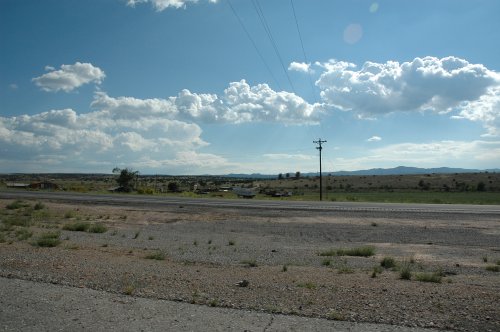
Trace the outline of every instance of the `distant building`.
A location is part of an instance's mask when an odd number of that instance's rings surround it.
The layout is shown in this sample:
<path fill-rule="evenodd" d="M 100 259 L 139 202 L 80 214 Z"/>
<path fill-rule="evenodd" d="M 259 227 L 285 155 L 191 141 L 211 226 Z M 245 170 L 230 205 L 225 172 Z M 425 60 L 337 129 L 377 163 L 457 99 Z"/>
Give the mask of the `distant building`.
<path fill-rule="evenodd" d="M 47 181 L 43 181 L 41 182 L 34 182 L 29 185 L 29 188 L 32 189 L 53 190 L 57 190 L 60 189 L 60 186 L 55 183 Z"/>
<path fill-rule="evenodd" d="M 9 188 L 24 189 L 30 188 L 29 187 L 31 186 L 29 184 L 19 183 L 8 183 L 5 185 Z"/>

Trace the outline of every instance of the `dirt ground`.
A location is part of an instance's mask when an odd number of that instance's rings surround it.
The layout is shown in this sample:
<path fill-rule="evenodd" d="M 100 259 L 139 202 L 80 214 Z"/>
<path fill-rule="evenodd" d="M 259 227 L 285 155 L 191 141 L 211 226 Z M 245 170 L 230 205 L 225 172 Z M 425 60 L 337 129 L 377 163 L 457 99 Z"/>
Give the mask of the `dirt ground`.
<path fill-rule="evenodd" d="M 340 320 L 467 331 L 500 331 L 500 274 L 494 271 L 500 262 L 500 222 L 497 216 L 474 214 L 390 214 L 386 216 L 355 213 L 334 213 L 303 211 L 239 210 L 177 206 L 151 209 L 100 205 L 96 206 L 43 202 L 43 206 L 34 210 L 35 201 L 16 209 L 6 209 L 11 200 L 0 200 L 3 241 L 0 245 L 0 276 L 5 277 L 94 289 L 137 297 L 173 300 L 217 307 L 226 307 Z M 350 256 L 323 256 L 327 251 L 368 246 L 374 248 L 374 255 L 368 257 Z M 76 223 L 102 224 L 108 228 L 104 233 L 65 230 L 63 226 Z M 34 245 L 42 233 L 59 231 L 60 244 L 50 248 Z M 397 267 L 385 269 L 379 264 L 384 257 L 394 258 Z M 5 226 L 17 217 L 29 220 L 25 225 Z M 401 272 L 406 267 L 411 273 L 411 280 L 401 279 Z M 425 275 L 437 277 L 440 282 L 418 281 Z M 16 234 L 33 233 L 25 238 Z"/>

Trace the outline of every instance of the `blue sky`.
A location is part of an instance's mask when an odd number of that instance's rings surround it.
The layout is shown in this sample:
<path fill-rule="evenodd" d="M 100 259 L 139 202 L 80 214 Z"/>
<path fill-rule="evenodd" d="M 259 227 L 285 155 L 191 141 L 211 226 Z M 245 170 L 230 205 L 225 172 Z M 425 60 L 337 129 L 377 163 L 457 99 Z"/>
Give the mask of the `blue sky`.
<path fill-rule="evenodd" d="M 313 140 L 324 139 L 323 168 L 328 171 L 404 166 L 430 167 L 497 168 L 500 164 L 500 47 L 498 41 L 500 2 L 491 0 L 373 1 L 351 0 L 73 0 L 0 0 L 0 172 L 110 172 L 115 167 L 136 169 L 145 174 L 198 174 L 311 172 L 318 170 L 318 157 Z"/>

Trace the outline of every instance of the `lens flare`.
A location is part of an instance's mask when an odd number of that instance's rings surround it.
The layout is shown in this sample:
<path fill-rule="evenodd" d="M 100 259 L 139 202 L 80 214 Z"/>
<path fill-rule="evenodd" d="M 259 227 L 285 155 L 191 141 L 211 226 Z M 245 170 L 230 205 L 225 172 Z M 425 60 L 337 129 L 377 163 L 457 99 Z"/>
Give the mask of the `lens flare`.
<path fill-rule="evenodd" d="M 349 44 L 354 44 L 356 43 L 362 38 L 363 32 L 362 26 L 359 24 L 349 24 L 344 31 L 344 41 L 348 43 Z"/>

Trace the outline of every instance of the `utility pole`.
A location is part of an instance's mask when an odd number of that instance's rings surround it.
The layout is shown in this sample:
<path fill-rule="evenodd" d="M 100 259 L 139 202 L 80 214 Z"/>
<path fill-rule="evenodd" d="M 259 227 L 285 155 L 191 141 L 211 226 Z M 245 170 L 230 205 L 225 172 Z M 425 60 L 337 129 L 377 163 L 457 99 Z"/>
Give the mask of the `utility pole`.
<path fill-rule="evenodd" d="M 320 170 L 320 201 L 322 201 L 322 143 L 326 143 L 328 141 L 324 140 L 321 140 L 321 138 L 319 138 L 318 141 L 314 141 L 312 142 L 319 145 L 316 147 L 319 151 Z"/>

